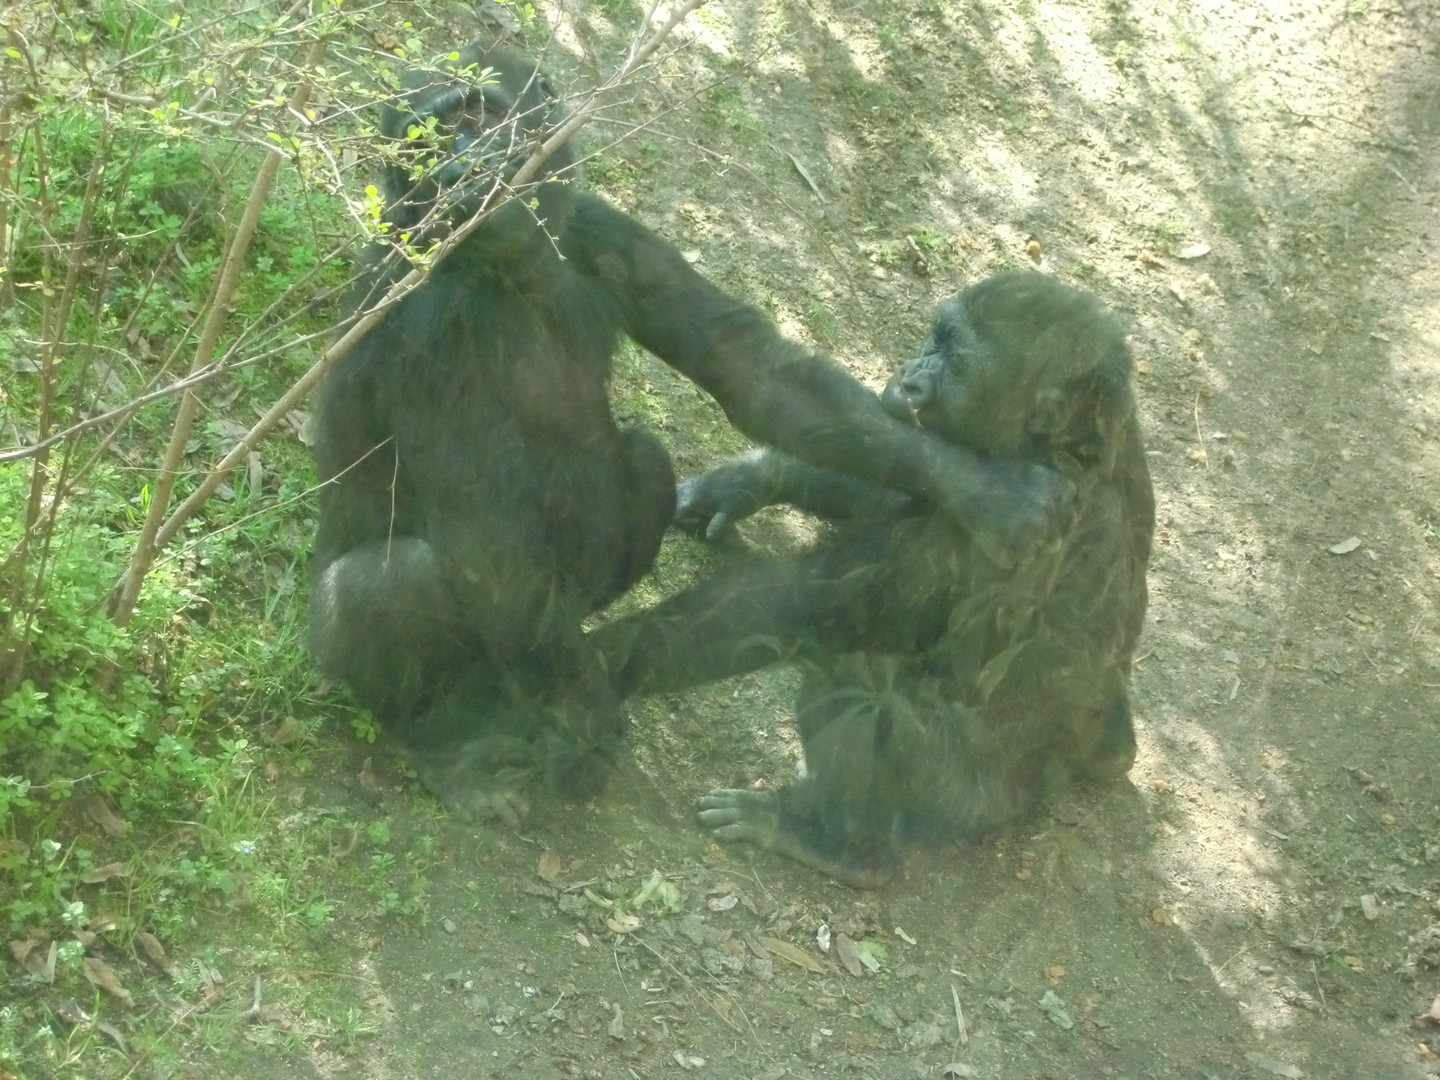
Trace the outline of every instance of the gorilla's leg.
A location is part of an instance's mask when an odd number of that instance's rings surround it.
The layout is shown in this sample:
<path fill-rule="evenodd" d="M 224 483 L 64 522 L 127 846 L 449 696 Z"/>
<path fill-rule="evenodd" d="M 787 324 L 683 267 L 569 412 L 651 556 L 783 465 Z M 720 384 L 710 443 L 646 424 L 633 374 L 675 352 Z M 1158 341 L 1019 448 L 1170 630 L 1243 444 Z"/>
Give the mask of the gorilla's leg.
<path fill-rule="evenodd" d="M 634 585 L 653 567 L 665 533 L 673 522 L 676 506 L 676 479 L 668 452 L 653 433 L 641 427 L 633 427 L 622 431 L 620 448 L 625 470 L 630 526 L 629 558 L 610 588 L 600 599 L 597 610 L 607 605 Z"/>
<path fill-rule="evenodd" d="M 851 649 L 849 629 L 841 623 L 845 615 L 860 609 L 853 599 L 858 583 L 854 578 L 837 580 L 827 569 L 826 560 L 807 552 L 791 557 L 748 560 L 721 570 L 650 609 L 609 621 L 589 634 L 587 640 L 609 672 L 611 686 L 620 697 L 675 691 L 754 671 L 807 651 L 833 645 L 829 652 Z"/>
<path fill-rule="evenodd" d="M 592 631 L 587 638 L 610 674 L 611 685 L 619 696 L 671 692 L 746 673 L 802 655 L 836 656 L 857 651 L 887 656 L 912 652 L 942 629 L 950 591 L 970 584 L 954 578 L 951 527 L 937 516 L 862 522 L 814 549 L 776 557 L 750 557 L 734 560 L 652 608 L 614 619 Z M 916 579 L 924 579 L 918 595 L 913 589 Z M 928 577 L 916 568 L 935 568 Z"/>
<path fill-rule="evenodd" d="M 382 721 L 411 716 L 432 695 L 439 680 L 463 658 L 452 594 L 444 586 L 432 546 L 414 537 L 397 537 L 392 540 L 366 542 L 334 560 L 317 576 L 310 600 L 310 647 L 322 670 L 334 678 L 346 681 Z"/>
<path fill-rule="evenodd" d="M 808 672 L 797 708 L 805 756 L 805 776 L 776 792 L 718 789 L 701 799 L 699 819 L 721 840 L 748 842 L 809 865 L 844 883 L 874 889 L 893 877 L 901 865 L 901 842 L 906 839 L 973 840 L 990 835 L 1032 810 L 1046 791 L 1066 773 L 1062 763 L 1057 772 L 1043 733 L 1026 730 L 1010 712 L 960 705 L 953 682 L 920 676 L 912 660 L 850 655 Z M 1118 729 L 1123 718 L 1118 713 L 1111 719 Z"/>
<path fill-rule="evenodd" d="M 534 768 L 537 755 L 532 734 L 499 675 L 481 650 L 466 642 L 452 592 L 446 587 L 432 547 L 423 540 L 405 537 L 363 544 L 332 562 L 317 576 L 310 603 L 310 646 L 324 672 L 346 682 L 392 733 L 423 784 L 451 808 L 469 817 L 498 816 L 514 824 L 525 807 L 512 790 L 518 777 Z"/>
<path fill-rule="evenodd" d="M 882 660 L 877 671 L 865 657 L 849 655 L 823 667 L 808 668 L 796 709 L 804 746 L 804 776 L 774 793 L 719 788 L 701 799 L 699 819 L 719 840 L 751 843 L 803 863 L 856 888 L 877 888 L 893 877 L 901 865 L 899 846 L 913 794 L 926 785 L 931 772 L 926 756 L 927 728 L 900 687 L 906 680 L 896 678 L 889 660 Z"/>
<path fill-rule="evenodd" d="M 1121 780 L 1130 770 L 1136 760 L 1137 745 L 1128 695 L 1122 687 L 1111 706 L 1100 719 L 1098 734 L 1093 745 L 1083 748 L 1075 770 L 1082 776 L 1099 781 Z"/>

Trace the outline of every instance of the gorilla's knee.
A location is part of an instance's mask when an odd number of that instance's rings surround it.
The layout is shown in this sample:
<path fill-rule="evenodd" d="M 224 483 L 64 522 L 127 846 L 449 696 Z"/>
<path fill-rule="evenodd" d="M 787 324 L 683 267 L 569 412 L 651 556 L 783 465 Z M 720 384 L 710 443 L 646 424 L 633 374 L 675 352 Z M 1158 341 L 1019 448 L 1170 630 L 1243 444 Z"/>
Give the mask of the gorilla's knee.
<path fill-rule="evenodd" d="M 413 698 L 422 691 L 437 658 L 444 663 L 455 640 L 451 598 L 443 587 L 439 565 L 430 544 L 412 537 L 364 544 L 334 560 L 316 575 L 310 602 L 309 646 L 323 672 L 373 692 L 362 694 L 362 701 L 385 702 Z M 371 686 L 383 677 L 383 685 Z"/>

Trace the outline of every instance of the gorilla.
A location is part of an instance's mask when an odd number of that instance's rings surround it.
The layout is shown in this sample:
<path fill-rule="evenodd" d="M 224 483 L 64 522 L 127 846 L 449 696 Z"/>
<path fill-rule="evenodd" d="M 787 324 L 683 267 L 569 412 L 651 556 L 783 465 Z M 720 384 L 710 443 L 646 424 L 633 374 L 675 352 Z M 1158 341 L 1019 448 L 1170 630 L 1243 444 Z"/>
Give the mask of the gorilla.
<path fill-rule="evenodd" d="M 1070 516 L 1056 541 L 1002 560 L 929 500 L 762 449 L 682 484 L 679 517 L 712 537 L 761 506 L 785 502 L 835 523 L 828 536 L 807 550 L 774 557 L 748 556 L 655 607 L 608 623 L 590 635 L 621 695 L 673 691 L 794 658 L 804 667 L 796 715 L 805 758 L 802 778 L 776 790 L 718 789 L 701 799 L 699 819 L 719 840 L 744 841 L 797 859 L 857 888 L 877 887 L 895 874 L 909 839 L 981 838 L 1024 815 L 1057 783 L 1074 778 L 1119 779 L 1132 767 L 1136 748 L 1127 684 L 1147 602 L 1146 572 L 1154 524 L 1154 502 L 1130 379 L 1131 359 L 1120 328 L 1093 298 L 1037 273 L 1006 273 L 986 279 L 940 305 L 922 353 L 899 368 L 879 398 L 885 411 L 986 460 L 1047 468 L 1074 485 Z"/>
<path fill-rule="evenodd" d="M 618 426 L 606 400 L 612 357 L 627 336 L 711 392 L 740 431 L 790 454 L 928 499 L 997 551 L 1033 547 L 1055 532 L 1070 492 L 1064 478 L 1047 470 L 983 464 L 972 454 L 897 421 L 833 362 L 784 339 L 759 311 L 730 297 L 699 275 L 675 247 L 575 183 L 576 156 L 568 147 L 550 154 L 541 181 L 511 193 L 518 167 L 564 117 L 534 61 L 506 46 L 472 45 L 432 69 L 411 72 L 383 112 L 385 236 L 363 254 L 350 308 L 365 310 L 408 270 L 406 252 L 425 251 L 477 214 L 485 215 L 325 378 L 316 396 L 314 450 L 321 486 L 312 567 L 309 646 L 323 672 L 347 684 L 405 750 L 425 784 L 460 813 L 514 819 L 524 806 L 515 785 L 537 771 L 551 790 L 585 795 L 602 787 L 625 731 L 625 711 L 581 625 L 649 570 L 677 504 L 668 454 L 651 432 Z"/>

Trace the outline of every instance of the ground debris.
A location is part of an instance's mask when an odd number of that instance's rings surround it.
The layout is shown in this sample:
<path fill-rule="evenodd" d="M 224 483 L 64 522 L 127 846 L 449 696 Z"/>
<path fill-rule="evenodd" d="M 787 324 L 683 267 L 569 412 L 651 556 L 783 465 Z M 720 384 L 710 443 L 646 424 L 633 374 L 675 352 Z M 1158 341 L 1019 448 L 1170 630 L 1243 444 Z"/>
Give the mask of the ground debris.
<path fill-rule="evenodd" d="M 114 970 L 104 961 L 98 958 L 86 956 L 83 961 L 82 967 L 86 978 L 94 985 L 128 1005 L 133 1003 L 132 995 L 124 988 Z"/>
<path fill-rule="evenodd" d="M 1258 1070 L 1292 1080 L 1299 1080 L 1304 1074 L 1297 1066 L 1254 1052 L 1246 1052 L 1246 1059 Z"/>
<path fill-rule="evenodd" d="M 1073 1028 L 1074 1022 L 1069 1013 L 1065 1002 L 1052 991 L 1047 990 L 1038 1003 L 1039 1007 L 1051 1021 L 1064 1030 L 1069 1030 Z"/>
<path fill-rule="evenodd" d="M 42 937 L 32 936 L 25 939 L 10 942 L 9 946 L 13 957 L 28 972 L 46 984 L 53 984 L 58 950 L 57 943 Z"/>
<path fill-rule="evenodd" d="M 154 935 L 147 932 L 142 931 L 136 934 L 135 941 L 149 962 L 162 971 L 172 980 L 178 980 L 180 976 L 179 968 L 168 956 L 162 944 Z"/>
<path fill-rule="evenodd" d="M 816 974 L 826 974 L 829 970 L 827 966 L 797 947 L 777 938 L 762 936 L 757 939 L 768 952 Z"/>

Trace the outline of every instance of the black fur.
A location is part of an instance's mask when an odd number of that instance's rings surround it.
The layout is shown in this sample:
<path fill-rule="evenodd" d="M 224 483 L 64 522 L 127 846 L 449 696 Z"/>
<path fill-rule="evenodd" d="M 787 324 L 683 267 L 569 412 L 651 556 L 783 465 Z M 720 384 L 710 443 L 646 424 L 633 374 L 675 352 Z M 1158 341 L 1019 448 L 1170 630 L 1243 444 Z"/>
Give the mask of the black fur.
<path fill-rule="evenodd" d="M 1093 299 L 1037 273 L 992 276 L 942 305 L 923 353 L 900 368 L 881 395 L 886 409 L 982 456 L 998 476 L 1027 465 L 1055 470 L 1074 486 L 1073 516 L 1057 543 L 1001 561 L 928 502 L 762 450 L 682 485 L 682 515 L 698 526 L 786 501 L 839 523 L 832 536 L 807 551 L 778 558 L 750 558 L 650 610 L 609 624 L 591 636 L 624 693 L 669 691 L 797 657 L 807 670 L 797 709 L 807 774 L 776 793 L 721 789 L 702 799 L 701 820 L 722 839 L 748 841 L 797 858 L 851 884 L 867 888 L 887 880 L 900 864 L 900 840 L 916 836 L 976 837 L 997 829 L 1031 809 L 1054 782 L 1075 776 L 1116 779 L 1129 771 L 1136 750 L 1126 684 L 1144 615 L 1154 504 L 1130 383 L 1130 355 L 1115 324 Z"/>
<path fill-rule="evenodd" d="M 612 357 L 626 335 L 711 391 L 737 426 L 756 438 L 817 462 L 897 483 L 968 511 L 998 535 L 1042 536 L 1051 529 L 1058 498 L 1048 476 L 996 507 L 976 499 L 975 461 L 895 422 L 865 390 L 827 360 L 782 339 L 762 313 L 727 296 L 696 273 L 674 247 L 573 182 L 574 156 L 564 149 L 547 160 L 544 181 L 501 204 L 498 189 L 561 117 L 534 62 L 510 49 L 471 47 L 443 69 L 412 73 L 381 121 L 392 158 L 384 177 L 390 235 L 423 251 L 488 202 L 496 208 L 330 372 L 317 395 L 315 454 L 323 485 L 313 564 L 311 648 L 325 672 L 346 682 L 409 751 L 424 781 L 454 808 L 512 818 L 522 807 L 512 787 L 517 776 L 542 766 L 550 788 L 585 794 L 603 784 L 625 728 L 625 713 L 580 625 L 648 571 L 676 503 L 669 457 L 650 432 L 617 426 L 606 400 Z M 388 244 L 376 244 L 364 256 L 353 306 L 365 307 L 409 267 Z M 851 460 L 856 435 L 869 440 L 866 460 Z"/>

